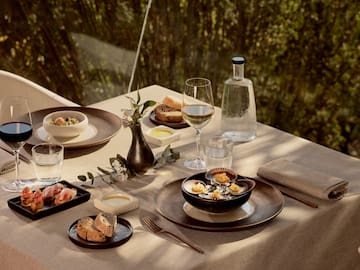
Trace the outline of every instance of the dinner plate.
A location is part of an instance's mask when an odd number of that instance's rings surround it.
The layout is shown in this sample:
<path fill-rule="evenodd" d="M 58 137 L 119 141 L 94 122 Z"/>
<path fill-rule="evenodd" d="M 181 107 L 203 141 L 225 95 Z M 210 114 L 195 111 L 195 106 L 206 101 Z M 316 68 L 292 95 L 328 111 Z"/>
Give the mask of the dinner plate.
<path fill-rule="evenodd" d="M 45 204 L 42 209 L 34 213 L 29 209 L 21 205 L 21 197 L 19 196 L 8 200 L 8 206 L 13 210 L 33 220 L 36 220 L 56 213 L 68 209 L 85 202 L 90 199 L 90 193 L 83 189 L 64 180 L 57 182 L 63 184 L 67 188 L 73 188 L 77 190 L 77 193 L 74 199 L 59 205 L 51 205 Z"/>
<path fill-rule="evenodd" d="M 219 213 L 215 213 L 202 210 L 197 208 L 193 206 L 187 202 L 184 203 L 183 208 L 184 212 L 190 217 L 194 219 L 210 223 L 227 223 L 241 220 L 246 218 L 250 216 L 255 210 L 255 208 L 252 201 L 250 200 L 238 208 L 227 212 Z"/>
<path fill-rule="evenodd" d="M 254 212 L 246 218 L 231 222 L 225 223 L 220 223 L 206 222 L 195 219 L 187 215 L 183 209 L 183 206 L 185 202 L 181 192 L 181 184 L 183 179 L 178 180 L 166 185 L 161 189 L 156 198 L 156 209 L 162 216 L 169 220 L 182 226 L 194 229 L 209 231 L 234 231 L 259 225 L 274 219 L 281 211 L 283 209 L 284 201 L 283 195 L 274 187 L 260 180 L 256 180 L 256 185 L 248 201 L 253 202 Z"/>
<path fill-rule="evenodd" d="M 184 121 L 177 123 L 168 122 L 159 120 L 157 119 L 154 111 L 153 111 L 149 114 L 149 118 L 151 121 L 152 122 L 157 125 L 164 125 L 175 129 L 179 129 L 189 127 L 189 125 Z"/>
<path fill-rule="evenodd" d="M 115 114 L 99 109 L 87 107 L 53 107 L 32 112 L 33 130 L 33 135 L 26 143 L 33 145 L 45 142 L 54 142 L 63 144 L 65 148 L 70 148 L 68 149 L 89 147 L 99 145 L 107 142 L 118 132 L 121 127 L 121 119 Z M 64 110 L 70 110 L 79 111 L 87 115 L 89 122 L 88 127 L 79 136 L 66 139 L 52 137 L 46 132 L 42 125 L 43 119 L 47 114 L 57 111 L 61 111 Z"/>
<path fill-rule="evenodd" d="M 117 216 L 117 225 L 114 234 L 111 238 L 107 238 L 106 242 L 93 242 L 84 240 L 77 235 L 77 223 L 79 219 L 72 223 L 68 230 L 68 236 L 71 241 L 77 245 L 82 247 L 94 249 L 103 249 L 115 247 L 122 245 L 130 239 L 133 233 L 132 225 L 126 220 Z M 94 219 L 97 216 L 89 216 Z"/>

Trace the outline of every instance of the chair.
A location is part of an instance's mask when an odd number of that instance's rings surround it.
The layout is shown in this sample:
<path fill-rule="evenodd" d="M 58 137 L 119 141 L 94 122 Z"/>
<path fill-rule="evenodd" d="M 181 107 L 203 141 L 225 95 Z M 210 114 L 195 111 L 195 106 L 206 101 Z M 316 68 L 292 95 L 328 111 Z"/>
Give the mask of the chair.
<path fill-rule="evenodd" d="M 5 96 L 22 96 L 28 98 L 30 110 L 34 111 L 46 108 L 62 106 L 79 106 L 79 104 L 73 102 L 27 79 L 18 75 L 2 70 L 0 70 L 0 99 Z"/>

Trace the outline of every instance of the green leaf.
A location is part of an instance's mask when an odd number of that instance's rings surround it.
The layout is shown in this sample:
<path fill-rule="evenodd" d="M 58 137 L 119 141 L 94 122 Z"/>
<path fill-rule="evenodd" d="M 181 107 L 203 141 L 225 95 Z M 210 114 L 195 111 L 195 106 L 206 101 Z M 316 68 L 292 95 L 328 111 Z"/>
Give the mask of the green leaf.
<path fill-rule="evenodd" d="M 145 102 L 142 109 L 141 114 L 142 115 L 145 111 L 146 109 L 152 106 L 156 105 L 156 102 L 152 100 L 149 100 Z"/>
<path fill-rule="evenodd" d="M 84 175 L 80 175 L 76 177 L 81 181 L 85 182 L 87 179 L 88 178 Z"/>
<path fill-rule="evenodd" d="M 111 175 L 111 171 L 110 173 L 109 171 L 104 169 L 100 167 L 97 167 L 97 169 L 101 172 L 106 175 Z"/>
<path fill-rule="evenodd" d="M 87 173 L 89 179 L 91 180 L 91 183 L 93 186 L 95 178 L 93 174 L 90 172 Z"/>
<path fill-rule="evenodd" d="M 137 93 L 137 100 L 136 104 L 139 104 L 141 100 L 140 94 L 138 90 Z"/>

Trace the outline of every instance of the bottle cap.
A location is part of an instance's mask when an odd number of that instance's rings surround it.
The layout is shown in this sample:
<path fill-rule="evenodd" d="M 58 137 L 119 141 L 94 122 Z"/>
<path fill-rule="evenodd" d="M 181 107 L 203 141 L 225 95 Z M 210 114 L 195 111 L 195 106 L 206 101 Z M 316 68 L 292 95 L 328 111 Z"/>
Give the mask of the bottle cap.
<path fill-rule="evenodd" d="M 241 56 L 237 56 L 232 58 L 232 63 L 235 64 L 244 64 L 245 62 L 245 58 Z"/>

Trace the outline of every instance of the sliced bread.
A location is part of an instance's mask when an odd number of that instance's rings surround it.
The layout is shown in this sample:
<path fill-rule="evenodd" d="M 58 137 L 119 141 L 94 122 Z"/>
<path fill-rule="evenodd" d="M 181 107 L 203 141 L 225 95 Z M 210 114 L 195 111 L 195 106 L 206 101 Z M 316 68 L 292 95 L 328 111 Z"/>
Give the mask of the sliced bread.
<path fill-rule="evenodd" d="M 181 111 L 177 109 L 175 109 L 169 106 L 164 104 L 159 104 L 154 110 L 156 119 L 160 121 L 166 122 L 177 123 L 182 122 L 183 120 Z"/>
<path fill-rule="evenodd" d="M 96 216 L 94 224 L 97 230 L 101 231 L 104 235 L 108 237 L 112 237 L 116 229 L 117 223 L 117 219 L 115 215 L 110 214 L 101 212 Z"/>
<path fill-rule="evenodd" d="M 77 226 L 77 232 L 78 236 L 84 240 L 95 242 L 105 242 L 106 240 L 106 236 L 100 231 L 95 228 L 94 221 L 91 217 L 83 217 L 78 221 Z"/>

